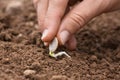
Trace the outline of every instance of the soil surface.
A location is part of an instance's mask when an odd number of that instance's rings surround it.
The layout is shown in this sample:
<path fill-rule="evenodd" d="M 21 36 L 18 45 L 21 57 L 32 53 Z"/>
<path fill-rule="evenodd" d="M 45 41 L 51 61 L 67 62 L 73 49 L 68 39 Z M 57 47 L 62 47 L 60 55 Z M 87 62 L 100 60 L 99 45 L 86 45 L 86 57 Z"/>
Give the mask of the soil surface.
<path fill-rule="evenodd" d="M 70 51 L 67 49 L 63 48 L 59 48 L 59 50 L 65 50 L 72 58 L 73 59 L 69 59 L 65 57 L 64 56 L 59 59 L 55 59 L 50 57 L 48 54 L 48 48 L 43 45 L 43 43 L 40 38 L 41 38 L 41 34 L 38 30 L 38 27 L 36 13 L 35 9 L 33 6 L 32 2 L 26 0 L 21 3 L 18 3 L 18 5 L 10 6 L 11 3 L 10 0 L 0 0 L 0 80 L 119 80 L 120 78 L 120 11 L 115 12 L 106 14 L 104 14 L 94 19 L 90 22 L 76 34 L 76 37 L 78 41 L 77 49 L 74 51 Z"/>

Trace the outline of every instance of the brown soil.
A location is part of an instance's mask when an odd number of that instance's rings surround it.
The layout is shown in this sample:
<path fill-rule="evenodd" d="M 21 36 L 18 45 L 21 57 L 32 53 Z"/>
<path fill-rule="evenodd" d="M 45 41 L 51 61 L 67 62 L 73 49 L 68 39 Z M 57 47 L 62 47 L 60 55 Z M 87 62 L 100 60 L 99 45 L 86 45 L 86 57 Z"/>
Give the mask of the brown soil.
<path fill-rule="evenodd" d="M 70 51 L 64 48 L 63 49 L 69 53 L 72 57 L 72 60 L 69 59 L 65 57 L 61 58 L 57 60 L 48 56 L 48 48 L 45 47 L 40 39 L 41 35 L 39 31 L 37 31 L 37 21 L 36 12 L 31 2 L 23 2 L 26 4 L 23 4 L 21 9 L 19 8 L 17 9 L 22 10 L 16 13 L 13 9 L 12 12 L 6 11 L 6 6 L 8 5 L 6 0 L 2 0 L 2 1 L 6 1 L 6 4 L 2 4 L 0 8 L 0 80 L 119 80 L 120 78 L 120 11 L 112 13 L 106 14 L 104 14 L 94 19 L 76 34 L 76 37 L 78 41 L 78 45 L 76 51 Z"/>

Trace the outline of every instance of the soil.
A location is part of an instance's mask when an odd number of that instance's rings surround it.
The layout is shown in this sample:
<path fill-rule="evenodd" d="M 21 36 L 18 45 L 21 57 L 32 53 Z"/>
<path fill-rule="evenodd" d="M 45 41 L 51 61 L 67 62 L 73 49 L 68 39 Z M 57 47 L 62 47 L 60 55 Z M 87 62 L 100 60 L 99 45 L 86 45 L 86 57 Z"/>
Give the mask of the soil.
<path fill-rule="evenodd" d="M 41 33 L 36 29 L 38 28 L 36 12 L 34 7 L 33 6 L 32 2 L 28 1 L 27 0 L 23 1 L 23 4 L 16 8 L 8 8 L 8 2 L 9 4 L 11 3 L 6 0 L 1 0 L 0 3 L 1 4 L 0 9 L 0 80 L 119 80 L 120 78 L 120 11 L 104 14 L 98 17 L 97 17 L 90 22 L 76 34 L 76 37 L 78 42 L 77 49 L 74 51 L 70 51 L 67 49 L 63 48 L 59 48 L 59 50 L 65 50 L 72 58 L 71 60 L 65 57 L 58 59 L 51 58 L 48 54 L 48 48 L 43 45 L 43 43 L 40 38 L 41 38 Z"/>

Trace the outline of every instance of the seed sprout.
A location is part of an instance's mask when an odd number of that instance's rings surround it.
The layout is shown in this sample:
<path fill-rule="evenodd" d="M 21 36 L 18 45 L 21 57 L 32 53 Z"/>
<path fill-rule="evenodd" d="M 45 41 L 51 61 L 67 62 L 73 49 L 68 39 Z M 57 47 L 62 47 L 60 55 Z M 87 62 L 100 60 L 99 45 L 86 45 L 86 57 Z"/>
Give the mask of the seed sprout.
<path fill-rule="evenodd" d="M 64 55 L 70 58 L 70 56 L 64 51 L 63 51 L 56 53 L 55 52 L 58 46 L 58 38 L 57 40 L 56 36 L 49 46 L 49 54 L 51 57 L 58 58 L 56 57 Z"/>

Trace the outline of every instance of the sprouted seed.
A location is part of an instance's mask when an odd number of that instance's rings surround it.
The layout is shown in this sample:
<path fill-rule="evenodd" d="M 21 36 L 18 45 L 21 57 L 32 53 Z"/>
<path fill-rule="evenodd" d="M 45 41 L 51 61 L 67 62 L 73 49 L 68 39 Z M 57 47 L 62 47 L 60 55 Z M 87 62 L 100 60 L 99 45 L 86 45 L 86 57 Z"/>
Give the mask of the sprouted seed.
<path fill-rule="evenodd" d="M 58 58 L 56 57 L 64 55 L 70 58 L 70 57 L 65 51 L 57 52 L 59 53 L 54 53 L 56 50 L 58 46 L 58 41 L 56 37 L 55 38 L 51 43 L 49 46 L 49 54 L 51 57 Z"/>
<path fill-rule="evenodd" d="M 55 54 L 55 53 L 50 51 L 49 54 L 51 57 L 58 58 L 56 57 L 64 55 L 70 58 L 72 57 L 70 56 L 66 53 L 67 52 L 62 51 Z"/>
<path fill-rule="evenodd" d="M 56 51 L 56 50 L 58 46 L 58 41 L 56 37 L 54 39 L 49 46 L 49 51 L 53 51 L 52 52 Z"/>

